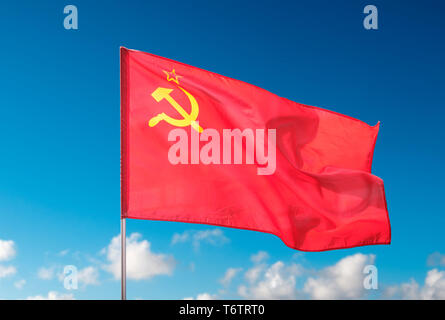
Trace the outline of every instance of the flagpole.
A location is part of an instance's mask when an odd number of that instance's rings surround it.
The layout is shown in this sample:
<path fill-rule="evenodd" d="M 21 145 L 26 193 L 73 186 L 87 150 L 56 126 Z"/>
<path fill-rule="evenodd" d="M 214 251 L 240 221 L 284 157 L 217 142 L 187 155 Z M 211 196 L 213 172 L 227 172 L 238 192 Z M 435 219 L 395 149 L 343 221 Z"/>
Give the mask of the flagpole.
<path fill-rule="evenodd" d="M 125 153 L 123 148 L 124 146 L 126 151 L 126 139 L 123 128 L 127 127 L 126 126 L 127 119 L 125 115 L 126 111 L 126 104 L 122 102 L 125 101 L 124 97 L 126 97 L 126 86 L 123 85 L 122 78 L 123 76 L 122 71 L 123 66 L 125 66 L 125 76 L 126 74 L 126 64 L 123 64 L 124 56 L 122 55 L 124 48 L 120 47 L 119 51 L 120 71 L 120 88 L 121 103 L 120 107 L 121 137 L 120 141 L 121 149 L 121 300 L 126 300 L 126 215 L 127 211 L 126 204 L 126 199 L 124 202 L 124 195 L 127 196 L 127 194 L 123 192 L 124 178 L 127 179 L 126 174 L 127 170 L 126 168 L 127 164 L 124 157 Z M 122 173 L 125 172 L 125 175 Z M 127 188 L 124 189 L 127 191 Z"/>
<path fill-rule="evenodd" d="M 122 217 L 121 220 L 121 300 L 126 300 L 126 219 Z"/>

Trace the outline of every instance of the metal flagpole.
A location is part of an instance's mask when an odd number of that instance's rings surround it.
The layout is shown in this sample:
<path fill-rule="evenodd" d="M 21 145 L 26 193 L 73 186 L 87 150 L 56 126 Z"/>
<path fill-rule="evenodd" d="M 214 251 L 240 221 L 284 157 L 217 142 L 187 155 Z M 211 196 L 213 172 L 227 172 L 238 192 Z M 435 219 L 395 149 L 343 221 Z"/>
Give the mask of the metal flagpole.
<path fill-rule="evenodd" d="M 126 220 L 125 218 L 121 218 L 121 300 L 126 300 Z"/>
<path fill-rule="evenodd" d="M 121 233 L 121 300 L 126 300 L 126 218 L 124 217 L 124 213 L 126 209 L 124 211 L 123 201 L 124 197 L 121 197 Z M 120 89 L 121 101 L 121 110 L 120 114 L 121 130 L 121 137 L 120 141 L 121 149 L 121 196 L 122 194 L 122 186 L 123 182 L 122 173 L 124 166 L 124 161 L 123 150 L 123 144 L 125 140 L 122 138 L 124 137 L 123 124 L 122 120 L 128 121 L 123 115 L 123 107 L 122 100 L 124 89 L 125 88 L 122 83 L 122 64 L 123 58 L 122 53 L 123 47 L 120 47 L 119 53 L 120 61 L 120 83 L 121 91 Z M 125 93 L 126 95 L 126 88 Z"/>

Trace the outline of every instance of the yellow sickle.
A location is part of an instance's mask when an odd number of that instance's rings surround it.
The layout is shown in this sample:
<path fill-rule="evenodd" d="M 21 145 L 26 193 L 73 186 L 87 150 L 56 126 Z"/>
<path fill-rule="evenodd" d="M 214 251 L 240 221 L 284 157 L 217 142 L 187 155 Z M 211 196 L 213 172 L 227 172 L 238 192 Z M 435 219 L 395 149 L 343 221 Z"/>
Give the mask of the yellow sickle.
<path fill-rule="evenodd" d="M 165 113 L 161 113 L 157 115 L 149 120 L 149 126 L 152 127 L 156 126 L 162 119 L 173 126 L 182 127 L 191 126 L 197 131 L 202 133 L 203 129 L 196 121 L 199 113 L 199 107 L 197 102 L 195 98 L 188 92 L 184 89 L 182 87 L 178 86 L 187 96 L 191 104 L 191 110 L 190 115 L 185 111 L 182 106 L 178 104 L 170 94 L 174 89 L 171 89 L 159 87 L 151 94 L 154 99 L 159 102 L 165 99 L 174 107 L 183 118 L 184 119 L 178 119 L 172 118 Z"/>

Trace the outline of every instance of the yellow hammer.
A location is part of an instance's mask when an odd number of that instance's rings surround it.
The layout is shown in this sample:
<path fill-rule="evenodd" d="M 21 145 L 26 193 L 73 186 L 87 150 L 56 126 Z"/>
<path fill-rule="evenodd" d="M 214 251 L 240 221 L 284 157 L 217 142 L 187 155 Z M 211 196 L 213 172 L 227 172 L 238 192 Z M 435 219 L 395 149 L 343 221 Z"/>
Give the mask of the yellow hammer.
<path fill-rule="evenodd" d="M 172 118 L 165 113 L 161 113 L 157 115 L 149 120 L 149 126 L 152 127 L 156 126 L 162 119 L 173 126 L 182 127 L 191 126 L 197 131 L 202 133 L 203 129 L 196 121 L 199 113 L 199 106 L 195 98 L 188 92 L 184 89 L 182 87 L 178 86 L 187 96 L 191 104 L 191 111 L 189 115 L 180 104 L 178 104 L 170 94 L 174 90 L 168 88 L 158 87 L 151 95 L 158 103 L 164 99 L 168 101 L 177 111 L 184 119 L 178 119 Z"/>

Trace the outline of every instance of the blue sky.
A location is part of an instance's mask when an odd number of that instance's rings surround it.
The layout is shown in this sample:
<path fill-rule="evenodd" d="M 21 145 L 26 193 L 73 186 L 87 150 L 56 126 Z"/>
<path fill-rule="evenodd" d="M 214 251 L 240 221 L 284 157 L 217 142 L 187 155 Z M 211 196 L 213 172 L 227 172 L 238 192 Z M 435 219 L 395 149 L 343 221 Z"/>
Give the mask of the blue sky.
<path fill-rule="evenodd" d="M 247 231 L 177 223 L 128 220 L 128 236 L 133 233 L 132 248 L 141 255 L 149 273 L 135 266 L 127 287 L 128 299 L 180 299 L 189 297 L 246 298 L 318 298 L 322 289 L 339 294 L 335 298 L 411 297 L 424 298 L 445 297 L 445 252 L 443 194 L 443 128 L 445 89 L 444 3 L 437 1 L 283 1 L 278 4 L 274 1 L 76 1 L 72 2 L 58 1 L 17 1 L 0 4 L 2 87 L 1 118 L 2 154 L 0 161 L 0 298 L 19 299 L 30 297 L 72 297 L 77 299 L 120 298 L 120 283 L 113 278 L 112 238 L 120 233 L 119 46 L 146 51 L 254 84 L 286 98 L 305 104 L 319 106 L 358 118 L 370 124 L 381 123 L 372 172 L 384 180 L 392 229 L 392 244 L 318 253 L 303 253 L 288 248 L 276 236 Z M 362 275 L 345 275 L 336 271 L 348 269 L 361 271 L 362 266 L 372 263 L 378 267 L 379 290 L 365 292 L 361 287 Z M 83 274 L 78 290 L 66 290 L 58 276 L 65 265 L 75 265 Z M 376 5 L 379 11 L 379 30 L 363 29 L 363 8 L 368 4 Z M 65 30 L 63 9 L 66 4 L 75 4 L 79 12 L 79 30 Z M 340 280 L 350 283 L 351 287 L 339 287 Z M 226 281 L 219 282 L 230 268 Z M 278 279 L 278 287 L 273 286 L 273 279 Z"/>

